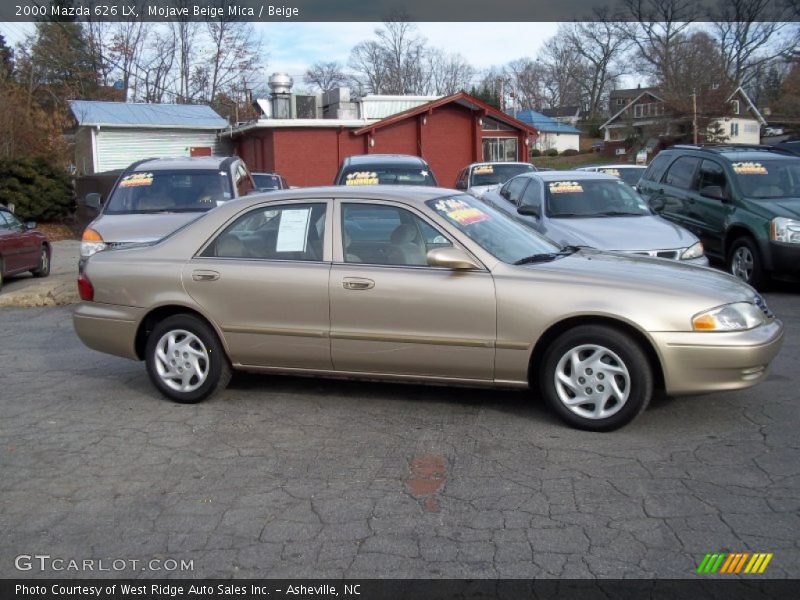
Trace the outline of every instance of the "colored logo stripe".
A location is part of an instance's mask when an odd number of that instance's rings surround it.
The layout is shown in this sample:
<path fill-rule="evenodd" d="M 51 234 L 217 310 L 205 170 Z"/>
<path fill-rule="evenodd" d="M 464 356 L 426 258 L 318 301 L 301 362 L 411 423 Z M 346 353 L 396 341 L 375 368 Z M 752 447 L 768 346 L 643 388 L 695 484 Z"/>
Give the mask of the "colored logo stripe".
<path fill-rule="evenodd" d="M 743 568 L 745 574 L 762 574 L 773 557 L 773 553 L 752 553 L 744 552 L 742 553 L 706 553 L 696 570 L 697 574 L 737 574 L 741 573 Z"/>

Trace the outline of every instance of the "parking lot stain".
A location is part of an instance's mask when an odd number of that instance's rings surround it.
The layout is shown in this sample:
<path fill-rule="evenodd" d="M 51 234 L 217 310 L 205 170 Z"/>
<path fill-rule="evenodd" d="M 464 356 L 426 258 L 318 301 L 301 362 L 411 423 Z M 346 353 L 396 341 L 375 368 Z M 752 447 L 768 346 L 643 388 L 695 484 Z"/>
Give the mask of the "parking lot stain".
<path fill-rule="evenodd" d="M 445 472 L 445 458 L 440 455 L 421 455 L 413 458 L 410 463 L 409 478 L 406 483 L 409 493 L 415 498 L 422 500 L 423 509 L 429 512 L 438 512 L 439 508 L 438 500 L 434 497 L 443 487 L 446 481 Z"/>

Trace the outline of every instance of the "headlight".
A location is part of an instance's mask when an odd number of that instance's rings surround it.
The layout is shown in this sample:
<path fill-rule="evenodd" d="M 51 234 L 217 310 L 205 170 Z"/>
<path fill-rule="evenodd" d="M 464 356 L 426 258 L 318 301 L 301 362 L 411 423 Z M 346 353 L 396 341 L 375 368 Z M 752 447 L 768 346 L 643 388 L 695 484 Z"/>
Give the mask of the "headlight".
<path fill-rule="evenodd" d="M 739 302 L 715 308 L 695 315 L 692 320 L 692 326 L 695 331 L 735 331 L 751 329 L 765 323 L 765 317 L 762 311 L 752 303 L 746 302 Z"/>
<path fill-rule="evenodd" d="M 680 257 L 681 260 L 686 260 L 699 258 L 703 256 L 704 252 L 703 244 L 698 241 L 683 252 Z"/>
<path fill-rule="evenodd" d="M 93 229 L 86 229 L 83 234 L 80 249 L 80 254 L 82 258 L 87 258 L 100 251 L 106 248 L 107 244 L 103 240 L 101 235 Z"/>
<path fill-rule="evenodd" d="M 783 217 L 777 217 L 772 220 L 770 230 L 770 240 L 779 242 L 800 244 L 800 221 Z"/>

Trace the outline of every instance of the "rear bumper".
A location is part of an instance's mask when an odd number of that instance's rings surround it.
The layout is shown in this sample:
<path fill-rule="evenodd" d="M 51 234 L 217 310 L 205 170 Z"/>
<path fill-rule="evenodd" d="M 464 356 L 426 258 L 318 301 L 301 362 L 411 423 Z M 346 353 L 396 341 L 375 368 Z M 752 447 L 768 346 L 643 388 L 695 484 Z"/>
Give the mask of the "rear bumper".
<path fill-rule="evenodd" d="M 757 384 L 766 377 L 769 365 L 782 347 L 784 328 L 778 319 L 767 324 L 745 332 L 727 333 L 681 332 L 658 332 L 650 334 L 661 360 L 664 373 L 666 392 L 672 395 L 701 393 L 746 388 Z"/>
<path fill-rule="evenodd" d="M 135 348 L 135 339 L 139 324 L 145 313 L 145 309 L 112 305 L 92 302 L 83 302 L 78 305 L 73 314 L 73 322 L 76 333 L 83 343 L 94 350 L 135 360 L 139 360 Z"/>

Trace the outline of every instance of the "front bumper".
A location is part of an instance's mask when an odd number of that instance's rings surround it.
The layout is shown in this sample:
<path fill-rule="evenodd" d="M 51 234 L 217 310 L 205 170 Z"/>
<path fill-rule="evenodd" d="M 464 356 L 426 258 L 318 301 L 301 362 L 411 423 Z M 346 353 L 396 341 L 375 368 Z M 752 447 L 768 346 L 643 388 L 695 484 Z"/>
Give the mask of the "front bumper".
<path fill-rule="evenodd" d="M 771 259 L 771 267 L 774 272 L 779 275 L 787 275 L 793 277 L 800 277 L 800 244 L 790 244 L 775 242 L 770 242 L 769 247 Z"/>
<path fill-rule="evenodd" d="M 139 324 L 146 312 L 144 308 L 129 307 L 91 302 L 81 302 L 73 313 L 73 325 L 78 336 L 85 345 L 94 350 L 135 360 L 139 360 L 135 347 L 135 340 Z"/>
<path fill-rule="evenodd" d="M 650 333 L 663 368 L 666 392 L 671 395 L 693 394 L 745 388 L 757 384 L 766 377 L 770 363 L 778 353 L 783 342 L 784 326 L 779 320 L 775 319 L 768 323 L 748 331 L 724 333 L 696 332 L 654 332 Z"/>

